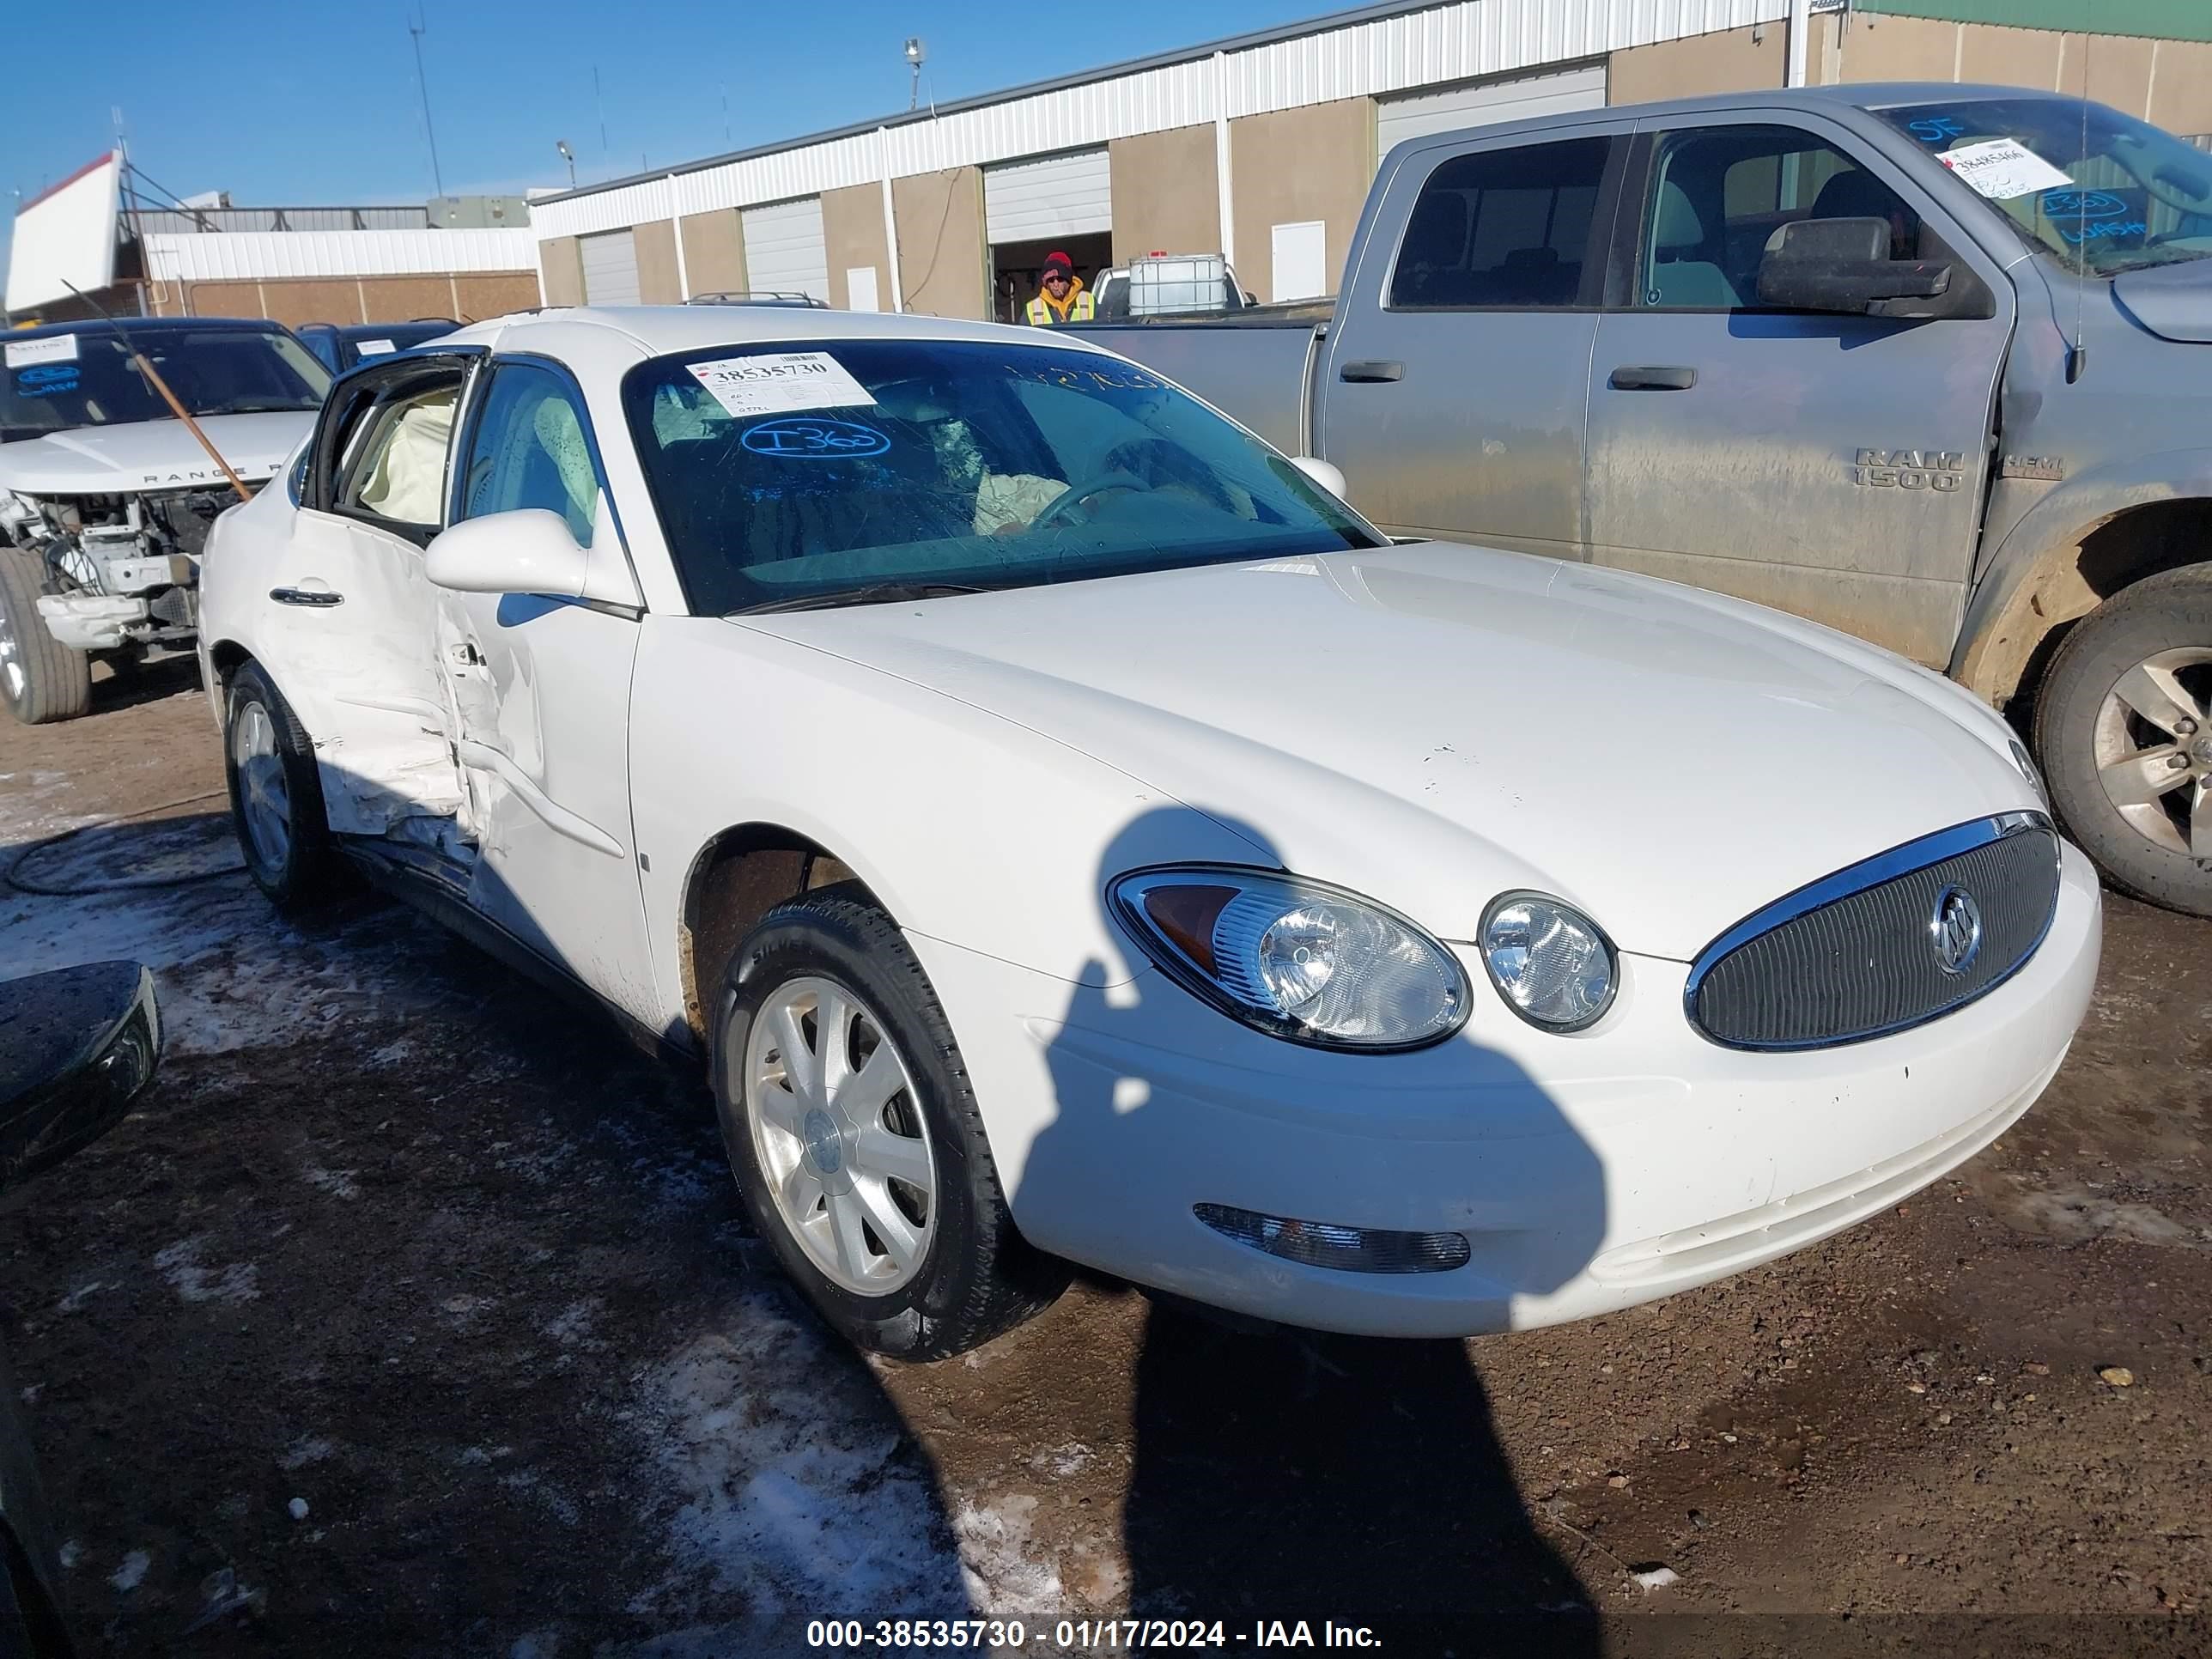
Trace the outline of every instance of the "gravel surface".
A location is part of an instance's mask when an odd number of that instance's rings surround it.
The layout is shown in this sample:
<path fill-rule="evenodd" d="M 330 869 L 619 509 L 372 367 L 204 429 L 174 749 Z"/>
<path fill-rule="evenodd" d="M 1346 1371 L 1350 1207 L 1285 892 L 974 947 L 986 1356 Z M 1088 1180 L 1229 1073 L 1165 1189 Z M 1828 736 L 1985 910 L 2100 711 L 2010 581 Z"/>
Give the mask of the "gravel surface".
<path fill-rule="evenodd" d="M 310 927 L 279 923 L 236 869 L 209 708 L 176 673 L 147 675 L 89 720 L 33 731 L 0 724 L 0 836 L 30 892 L 0 887 L 0 974 L 125 952 L 155 966 L 170 1040 L 161 1079 L 112 1136 L 0 1206 L 0 1317 L 63 1534 L 73 1626 L 91 1654 L 695 1656 L 803 1651 L 805 1618 L 1176 1616 L 1223 1620 L 1228 1647 L 1258 1647 L 1273 1620 L 1370 1626 L 1393 1652 L 2205 1652 L 2212 1565 L 2212 1203 L 2203 1188 L 2212 1049 L 2212 928 L 2112 898 L 2097 1002 L 2049 1095 L 1997 1147 L 1894 1212 L 1774 1266 L 1673 1300 L 1568 1328 L 1458 1345 L 1231 1332 L 1089 1280 L 1032 1326 L 966 1360 L 919 1370 L 868 1365 L 826 1336 L 791 1296 L 741 1213 L 702 1087 L 405 911 L 363 896 Z"/>

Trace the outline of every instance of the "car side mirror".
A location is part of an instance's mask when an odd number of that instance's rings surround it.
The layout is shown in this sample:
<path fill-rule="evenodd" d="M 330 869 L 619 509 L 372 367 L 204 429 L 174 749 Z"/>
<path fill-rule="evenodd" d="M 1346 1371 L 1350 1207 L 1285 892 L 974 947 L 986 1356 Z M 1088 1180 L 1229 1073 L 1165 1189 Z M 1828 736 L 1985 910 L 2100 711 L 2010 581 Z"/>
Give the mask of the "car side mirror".
<path fill-rule="evenodd" d="M 1761 304 L 1776 308 L 1905 318 L 1933 313 L 1923 302 L 1945 296 L 1951 286 L 1954 268 L 1948 264 L 1890 258 L 1891 227 L 1884 218 L 1864 217 L 1796 221 L 1784 225 L 1770 243 L 1758 268 L 1757 288 Z"/>
<path fill-rule="evenodd" d="M 152 975 L 136 961 L 106 961 L 0 981 L 0 1192 L 52 1167 L 113 1127 L 155 1075 L 162 1042 Z"/>
<path fill-rule="evenodd" d="M 1340 500 L 1346 498 L 1347 488 L 1346 477 L 1340 468 L 1324 460 L 1310 456 L 1292 457 L 1292 465 L 1329 495 Z"/>
<path fill-rule="evenodd" d="M 453 592 L 492 594 L 523 594 L 574 599 L 584 595 L 590 555 L 575 539 L 563 517 L 547 508 L 530 508 L 496 513 L 464 520 L 442 532 L 429 543 L 425 556 L 425 574 L 434 585 Z"/>

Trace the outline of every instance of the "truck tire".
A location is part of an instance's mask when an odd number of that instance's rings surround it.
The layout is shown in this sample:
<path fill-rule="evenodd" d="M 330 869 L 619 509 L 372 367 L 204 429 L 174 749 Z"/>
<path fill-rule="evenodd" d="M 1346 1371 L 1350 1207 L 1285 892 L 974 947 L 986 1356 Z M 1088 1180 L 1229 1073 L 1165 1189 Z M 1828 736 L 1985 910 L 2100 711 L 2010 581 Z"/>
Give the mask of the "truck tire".
<path fill-rule="evenodd" d="M 769 910 L 730 961 L 714 1025 L 713 1082 L 726 1149 L 743 1199 L 787 1272 L 830 1324 L 866 1352 L 909 1361 L 951 1358 L 1008 1331 L 1050 1304 L 1069 1282 L 1068 1266 L 1028 1244 L 1012 1222 L 973 1090 L 945 1012 L 899 927 L 857 887 L 831 885 Z"/>
<path fill-rule="evenodd" d="M 2126 588 L 2075 625 L 2057 653 L 2037 700 L 2033 737 L 2055 808 L 2064 827 L 2115 888 L 2160 906 L 2198 916 L 2212 916 L 2212 563 L 2161 573 Z"/>
<path fill-rule="evenodd" d="M 90 704 L 90 665 L 88 654 L 55 641 L 37 610 L 36 600 L 46 588 L 43 562 L 35 551 L 0 547 L 0 691 L 12 716 L 21 724 L 33 725 L 60 721 L 84 715 Z"/>

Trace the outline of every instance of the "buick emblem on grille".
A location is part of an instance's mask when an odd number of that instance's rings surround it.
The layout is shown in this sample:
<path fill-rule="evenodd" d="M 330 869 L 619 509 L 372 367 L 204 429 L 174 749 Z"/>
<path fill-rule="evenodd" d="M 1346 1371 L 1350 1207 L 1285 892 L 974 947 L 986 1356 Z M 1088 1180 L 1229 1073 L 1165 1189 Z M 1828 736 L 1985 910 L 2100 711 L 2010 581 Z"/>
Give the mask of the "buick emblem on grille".
<path fill-rule="evenodd" d="M 1954 975 L 1963 971 L 1972 963 L 1982 943 L 1983 921 L 1979 908 L 1972 896 L 1958 885 L 1947 886 L 1939 895 L 1929 923 L 1931 943 L 1940 966 L 1946 974 Z"/>

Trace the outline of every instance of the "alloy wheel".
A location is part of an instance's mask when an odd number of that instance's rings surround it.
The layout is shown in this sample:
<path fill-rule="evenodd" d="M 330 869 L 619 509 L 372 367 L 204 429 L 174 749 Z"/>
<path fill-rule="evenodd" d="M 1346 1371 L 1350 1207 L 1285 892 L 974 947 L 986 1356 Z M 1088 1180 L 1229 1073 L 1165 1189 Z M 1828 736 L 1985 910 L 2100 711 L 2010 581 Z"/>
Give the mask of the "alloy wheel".
<path fill-rule="evenodd" d="M 2112 805 L 2136 832 L 2156 845 L 2200 860 L 2212 860 L 2212 647 L 2188 647 L 2156 653 L 2122 675 L 2102 701 L 2093 734 L 2094 756 L 2100 781 Z"/>
<path fill-rule="evenodd" d="M 275 725 L 266 708 L 259 702 L 247 702 L 240 708 L 232 738 L 232 761 L 238 777 L 239 795 L 251 848 L 262 870 L 273 875 L 284 870 L 291 848 L 290 801 L 283 761 L 278 750 Z"/>
<path fill-rule="evenodd" d="M 937 1180 L 929 1131 L 908 1070 L 882 1019 L 853 992 L 825 977 L 806 976 L 786 981 L 763 1001 L 750 1028 L 744 1063 L 744 1109 L 757 1164 L 781 1221 L 816 1267 L 844 1290 L 866 1297 L 890 1294 L 910 1282 L 924 1264 L 937 1219 Z"/>

